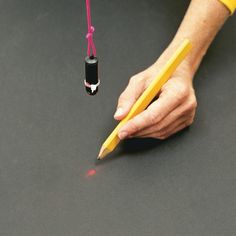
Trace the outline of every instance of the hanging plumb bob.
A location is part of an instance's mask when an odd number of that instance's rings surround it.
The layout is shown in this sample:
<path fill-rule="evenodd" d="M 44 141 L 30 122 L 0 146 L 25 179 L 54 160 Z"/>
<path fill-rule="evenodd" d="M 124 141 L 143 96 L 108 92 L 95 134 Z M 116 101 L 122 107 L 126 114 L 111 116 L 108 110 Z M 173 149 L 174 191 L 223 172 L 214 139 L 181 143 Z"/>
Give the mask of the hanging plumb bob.
<path fill-rule="evenodd" d="M 88 55 L 85 59 L 85 80 L 84 82 L 86 90 L 89 95 L 95 95 L 98 91 L 98 87 L 100 83 L 100 81 L 98 77 L 98 58 L 93 56 L 88 57 Z"/>

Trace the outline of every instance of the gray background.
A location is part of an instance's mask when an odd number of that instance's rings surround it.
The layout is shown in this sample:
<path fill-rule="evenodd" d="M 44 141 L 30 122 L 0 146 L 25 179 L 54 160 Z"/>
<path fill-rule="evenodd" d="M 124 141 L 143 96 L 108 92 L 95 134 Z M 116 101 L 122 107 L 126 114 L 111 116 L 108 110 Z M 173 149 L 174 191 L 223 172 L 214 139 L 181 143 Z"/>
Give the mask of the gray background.
<path fill-rule="evenodd" d="M 92 1 L 92 14 L 96 31 L 95 38 L 100 59 L 100 72 L 102 83 L 98 96 L 92 97 L 86 95 L 83 85 L 84 73 L 84 57 L 86 53 L 86 30 L 85 1 L 69 0 L 0 0 L 0 236 L 70 236 L 83 235 L 142 236 L 146 235 L 177 236 L 227 236 L 236 234 L 236 138 L 235 111 L 236 37 L 235 16 L 228 21 L 212 45 L 195 79 L 195 85 L 199 106 L 195 123 L 192 127 L 165 141 L 151 140 L 131 140 L 124 143 L 107 159 L 98 163 L 96 157 L 101 144 L 116 124 L 113 117 L 118 96 L 125 87 L 130 76 L 144 69 L 155 61 L 173 37 L 188 5 L 188 1 L 180 0 L 112 1 L 106 0 Z M 85 175 L 89 169 L 95 169 L 96 175 L 89 177 Z"/>

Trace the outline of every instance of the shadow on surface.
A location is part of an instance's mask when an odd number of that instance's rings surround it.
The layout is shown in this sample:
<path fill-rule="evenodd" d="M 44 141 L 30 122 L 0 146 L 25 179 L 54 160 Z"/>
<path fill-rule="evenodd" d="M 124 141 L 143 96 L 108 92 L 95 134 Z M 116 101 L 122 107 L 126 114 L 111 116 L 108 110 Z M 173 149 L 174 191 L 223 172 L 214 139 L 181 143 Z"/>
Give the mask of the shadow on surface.
<path fill-rule="evenodd" d="M 182 131 L 165 140 L 161 140 L 150 138 L 140 139 L 142 138 L 136 138 L 128 139 L 120 143 L 118 149 L 109 154 L 110 155 L 102 160 L 96 162 L 96 165 L 99 165 L 104 164 L 110 161 L 113 161 L 128 155 L 129 157 L 134 158 L 132 157 L 137 157 L 137 154 L 142 154 L 144 155 L 150 151 L 154 149 L 167 147 L 168 146 L 177 142 L 187 134 L 190 128 L 189 126 Z"/>
<path fill-rule="evenodd" d="M 121 143 L 120 148 L 120 152 L 121 154 L 124 153 L 132 155 L 134 155 L 138 153 L 144 153 L 148 151 L 158 147 L 160 145 L 166 141 L 164 141 L 160 140 L 151 138 L 147 138 L 143 139 L 139 138 L 134 138 L 132 139 L 128 139 Z"/>

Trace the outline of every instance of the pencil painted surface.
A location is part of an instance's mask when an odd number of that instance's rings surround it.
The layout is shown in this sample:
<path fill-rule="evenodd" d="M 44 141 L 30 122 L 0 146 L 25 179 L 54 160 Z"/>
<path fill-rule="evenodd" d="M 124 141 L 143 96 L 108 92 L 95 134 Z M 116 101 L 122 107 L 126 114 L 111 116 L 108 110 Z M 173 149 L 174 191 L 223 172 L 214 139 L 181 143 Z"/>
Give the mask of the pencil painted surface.
<path fill-rule="evenodd" d="M 192 127 L 165 141 L 132 139 L 121 143 L 115 152 L 103 161 L 97 161 L 96 156 L 101 144 L 117 123 L 113 119 L 118 97 L 127 84 L 130 77 L 152 64 L 170 42 L 189 2 L 184 0 L 175 1 L 171 0 L 123 1 L 91 0 L 93 23 L 96 27 L 95 39 L 100 62 L 100 71 L 101 83 L 98 94 L 93 98 L 84 92 L 84 55 L 87 46 L 85 36 L 87 30 L 85 1 L 75 0 L 1 0 L 0 5 L 0 178 L 0 236 L 7 236 L 111 236 L 210 236 L 234 236 L 236 231 L 236 148 L 235 144 L 236 136 L 235 118 L 236 114 L 235 84 L 236 64 L 235 58 L 236 50 L 236 22 L 234 18 L 230 19 L 218 36 L 205 59 L 194 81 L 199 105 L 195 122 Z"/>

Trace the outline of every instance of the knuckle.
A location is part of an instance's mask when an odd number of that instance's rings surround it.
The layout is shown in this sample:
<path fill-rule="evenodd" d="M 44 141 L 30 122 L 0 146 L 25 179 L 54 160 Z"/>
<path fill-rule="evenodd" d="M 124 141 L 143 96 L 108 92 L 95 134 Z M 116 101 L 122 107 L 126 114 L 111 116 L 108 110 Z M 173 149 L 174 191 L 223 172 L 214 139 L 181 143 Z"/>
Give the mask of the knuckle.
<path fill-rule="evenodd" d="M 189 91 L 186 85 L 180 84 L 176 85 L 176 88 L 171 91 L 171 95 L 174 96 L 175 100 L 179 103 L 180 103 L 187 99 L 188 95 L 189 95 Z"/>
<path fill-rule="evenodd" d="M 143 77 L 144 76 L 139 75 L 136 75 L 132 76 L 129 80 L 129 84 L 132 84 L 142 81 Z"/>
<path fill-rule="evenodd" d="M 189 104 L 188 109 L 189 110 L 191 111 L 196 109 L 196 105 L 195 101 L 191 101 Z"/>
<path fill-rule="evenodd" d="M 190 99 L 189 106 L 189 107 L 191 110 L 195 110 L 197 107 L 197 101 L 195 97 L 194 95 L 194 97 Z"/>
<path fill-rule="evenodd" d="M 152 103 L 146 110 L 146 119 L 150 121 L 149 122 L 153 125 L 160 121 L 161 117 L 159 114 L 158 110 L 152 106 Z"/>
<path fill-rule="evenodd" d="M 132 76 L 129 80 L 129 84 L 135 83 L 133 82 L 136 80 L 136 76 Z"/>
<path fill-rule="evenodd" d="M 188 97 L 189 93 L 189 89 L 188 86 L 184 85 L 186 84 L 181 83 L 179 84 L 178 85 L 178 93 L 177 93 L 180 99 L 184 99 Z"/>
<path fill-rule="evenodd" d="M 145 117 L 144 118 L 147 122 L 148 120 L 151 125 L 152 125 L 156 123 L 156 118 L 157 118 L 155 113 L 151 112 L 147 113 L 145 113 Z"/>
<path fill-rule="evenodd" d="M 130 129 L 131 133 L 134 133 L 140 131 L 140 126 L 136 123 L 138 122 L 132 121 L 130 123 Z"/>
<path fill-rule="evenodd" d="M 193 98 L 190 98 L 185 107 L 181 113 L 181 115 L 187 115 L 187 114 L 195 112 L 195 111 L 197 107 L 197 101 L 195 97 L 191 97 Z"/>
<path fill-rule="evenodd" d="M 194 101 L 190 101 L 185 108 L 185 111 L 184 109 L 183 114 L 189 115 L 188 114 L 193 112 L 194 110 L 195 112 L 196 106 L 196 105 Z"/>
<path fill-rule="evenodd" d="M 120 96 L 118 100 L 118 106 L 119 106 L 125 102 L 126 100 L 124 92 L 120 95 Z"/>

